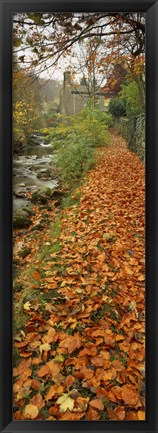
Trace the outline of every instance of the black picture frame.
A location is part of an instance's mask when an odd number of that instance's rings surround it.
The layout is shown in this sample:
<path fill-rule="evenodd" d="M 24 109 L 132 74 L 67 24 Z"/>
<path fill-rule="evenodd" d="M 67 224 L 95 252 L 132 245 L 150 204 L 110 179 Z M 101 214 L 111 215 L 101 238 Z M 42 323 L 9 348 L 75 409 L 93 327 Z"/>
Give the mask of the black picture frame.
<path fill-rule="evenodd" d="M 157 271 L 158 227 L 158 201 L 157 197 L 158 187 L 158 152 L 157 148 L 158 124 L 157 120 L 158 110 L 158 92 L 156 80 L 158 76 L 158 30 L 158 0 L 126 0 L 118 1 L 112 0 L 108 1 L 104 0 L 95 1 L 91 0 L 53 1 L 45 0 L 12 1 L 0 0 L 1 10 L 1 27 L 0 49 L 2 65 L 1 74 L 1 90 L 2 100 L 1 109 L 1 141 L 0 172 L 1 178 L 0 201 L 1 216 L 0 223 L 1 301 L 1 342 L 0 346 L 1 356 L 1 413 L 0 417 L 1 421 L 0 431 L 4 433 L 21 432 L 29 433 L 38 432 L 76 432 L 80 433 L 83 429 L 87 433 L 115 432 L 156 433 L 158 429 L 158 413 L 156 409 L 158 405 L 158 388 L 157 383 L 158 371 L 157 367 L 158 353 L 158 320 L 156 316 L 158 293 L 157 285 L 158 275 Z M 73 11 L 79 12 L 86 11 L 105 11 L 134 12 L 141 11 L 146 13 L 146 317 L 146 377 L 147 381 L 146 394 L 146 421 L 20 421 L 12 421 L 12 12 L 25 12 L 29 10 L 33 12 L 44 11 L 58 12 Z"/>

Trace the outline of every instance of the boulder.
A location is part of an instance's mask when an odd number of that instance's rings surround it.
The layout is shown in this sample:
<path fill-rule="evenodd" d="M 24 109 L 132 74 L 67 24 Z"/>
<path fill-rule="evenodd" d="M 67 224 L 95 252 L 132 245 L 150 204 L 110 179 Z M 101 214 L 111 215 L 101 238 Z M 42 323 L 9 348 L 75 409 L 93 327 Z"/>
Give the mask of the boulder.
<path fill-rule="evenodd" d="M 13 227 L 16 228 L 23 228 L 29 226 L 31 224 L 30 217 L 29 213 L 25 210 L 19 210 L 13 217 Z"/>
<path fill-rule="evenodd" d="M 36 203 L 45 204 L 50 197 L 51 197 L 52 193 L 52 192 L 51 188 L 47 187 L 43 187 L 45 188 L 41 188 L 34 192 L 32 195 L 31 201 L 34 203 Z"/>

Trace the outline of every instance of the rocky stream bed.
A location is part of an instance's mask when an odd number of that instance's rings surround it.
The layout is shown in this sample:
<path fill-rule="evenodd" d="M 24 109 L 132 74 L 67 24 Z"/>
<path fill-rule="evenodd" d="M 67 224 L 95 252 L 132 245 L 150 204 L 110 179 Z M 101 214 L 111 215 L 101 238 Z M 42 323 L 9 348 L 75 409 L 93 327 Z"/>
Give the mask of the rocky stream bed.
<path fill-rule="evenodd" d="M 38 143 L 29 149 L 25 155 L 19 155 L 13 158 L 13 228 L 19 228 L 27 227 L 30 223 L 30 217 L 33 213 L 34 204 L 46 204 L 50 198 L 58 199 L 62 196 L 59 190 L 59 177 L 54 163 L 53 162 L 53 150 L 51 144 L 46 144 L 41 141 L 41 137 L 38 137 Z"/>

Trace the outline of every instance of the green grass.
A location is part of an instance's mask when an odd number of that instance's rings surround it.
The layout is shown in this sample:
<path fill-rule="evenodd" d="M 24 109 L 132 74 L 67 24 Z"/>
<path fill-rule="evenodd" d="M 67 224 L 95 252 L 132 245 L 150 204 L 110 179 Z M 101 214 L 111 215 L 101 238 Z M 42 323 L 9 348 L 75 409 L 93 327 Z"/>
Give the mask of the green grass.
<path fill-rule="evenodd" d="M 64 208 L 68 208 L 74 206 L 76 206 L 79 202 L 80 198 L 80 194 L 74 194 L 72 191 L 71 194 L 70 193 L 67 197 L 63 198 L 62 202 L 62 206 L 61 206 L 64 210 Z"/>

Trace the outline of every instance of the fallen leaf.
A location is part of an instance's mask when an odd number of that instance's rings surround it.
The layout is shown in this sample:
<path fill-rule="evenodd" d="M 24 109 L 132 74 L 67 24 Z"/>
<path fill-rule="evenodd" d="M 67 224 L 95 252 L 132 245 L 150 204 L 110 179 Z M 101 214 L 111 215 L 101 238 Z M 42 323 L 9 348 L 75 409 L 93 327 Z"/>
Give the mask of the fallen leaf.
<path fill-rule="evenodd" d="M 64 387 L 61 385 L 55 385 L 57 384 L 53 385 L 49 388 L 49 390 L 46 395 L 45 397 L 46 401 L 49 401 L 50 400 L 55 396 L 62 394 L 64 390 Z"/>
<path fill-rule="evenodd" d="M 30 405 L 31 404 L 35 406 L 37 406 L 38 409 L 42 409 L 43 408 L 45 404 L 44 405 L 44 401 L 41 394 L 39 393 L 37 394 L 33 397 L 32 398 L 30 401 Z"/>
<path fill-rule="evenodd" d="M 48 366 L 47 365 L 43 365 L 37 372 L 37 376 L 39 377 L 43 377 L 47 375 L 48 374 L 50 370 Z"/>
<path fill-rule="evenodd" d="M 137 415 L 138 420 L 145 420 L 145 412 L 143 411 L 139 411 L 138 410 Z"/>
<path fill-rule="evenodd" d="M 60 411 L 62 412 L 66 412 L 68 410 L 72 410 L 74 406 L 74 400 L 68 395 L 70 394 L 64 394 L 60 397 L 59 397 L 56 403 L 60 405 Z"/>
<path fill-rule="evenodd" d="M 82 344 L 81 342 L 81 338 L 78 334 L 74 334 L 74 336 L 70 336 L 66 337 L 63 341 L 60 342 L 59 347 L 63 347 L 66 348 L 69 354 L 73 353 L 76 349 L 80 348 Z"/>
<path fill-rule="evenodd" d="M 104 410 L 104 405 L 101 400 L 97 399 L 94 399 L 90 401 L 89 404 L 91 407 L 97 409 L 101 411 Z"/>
<path fill-rule="evenodd" d="M 29 301 L 27 302 L 23 305 L 24 310 L 29 311 L 30 311 L 31 305 L 31 303 Z"/>
<path fill-rule="evenodd" d="M 138 392 L 135 388 L 130 385 L 126 384 L 128 385 L 123 385 L 122 390 L 122 398 L 125 403 L 126 404 L 130 406 L 134 406 L 137 405 L 138 401 Z"/>
<path fill-rule="evenodd" d="M 72 411 L 71 413 L 68 409 L 65 413 L 60 416 L 60 419 L 63 420 L 70 420 L 74 421 L 77 420 L 75 421 L 82 419 L 85 414 L 85 412 L 83 412 L 77 413 Z"/>
<path fill-rule="evenodd" d="M 98 411 L 91 407 L 89 407 L 86 413 L 86 418 L 91 421 L 92 420 L 99 420 L 100 418 L 100 413 Z"/>
<path fill-rule="evenodd" d="M 31 383 L 32 388 L 37 391 L 38 391 L 39 388 L 41 384 L 41 382 L 36 379 L 33 379 Z"/>
<path fill-rule="evenodd" d="M 40 350 L 41 355 L 43 351 L 46 351 L 47 352 L 51 350 L 51 345 L 47 343 L 45 343 L 39 346 L 41 347 L 39 348 Z"/>
<path fill-rule="evenodd" d="M 34 271 L 32 275 L 34 279 L 38 280 L 41 279 L 41 275 L 38 273 L 40 272 Z"/>
<path fill-rule="evenodd" d="M 36 406 L 32 404 L 28 404 L 28 406 L 27 404 L 24 410 L 24 415 L 25 419 L 35 419 L 37 416 L 39 411 L 38 410 L 37 406 Z"/>

